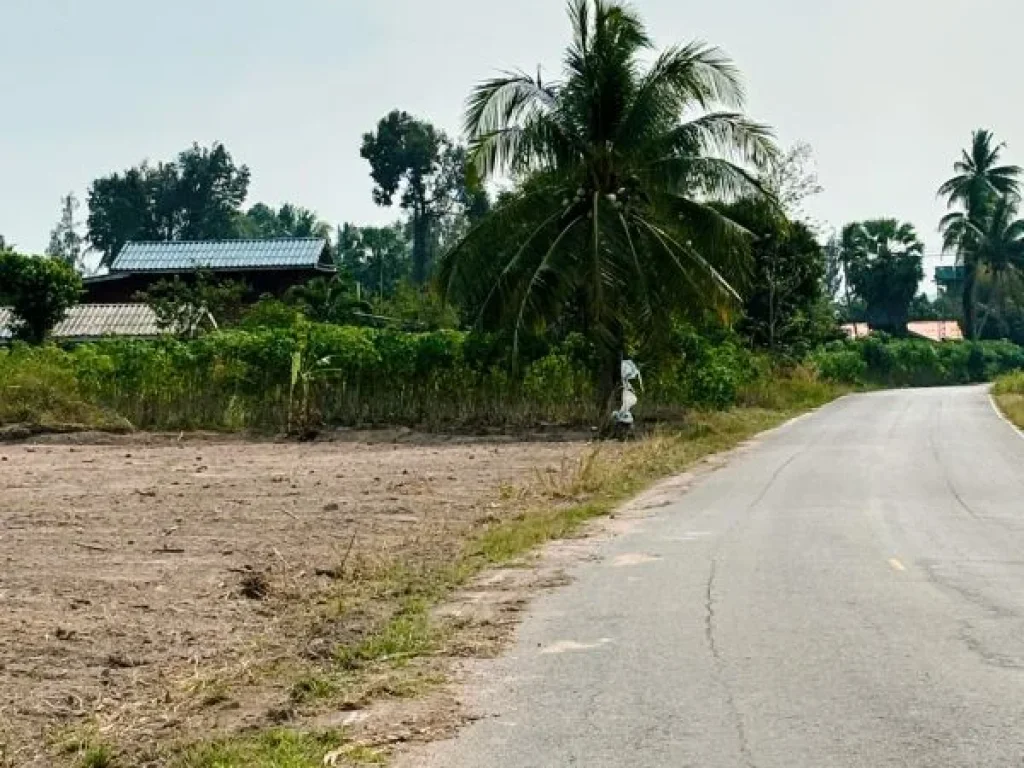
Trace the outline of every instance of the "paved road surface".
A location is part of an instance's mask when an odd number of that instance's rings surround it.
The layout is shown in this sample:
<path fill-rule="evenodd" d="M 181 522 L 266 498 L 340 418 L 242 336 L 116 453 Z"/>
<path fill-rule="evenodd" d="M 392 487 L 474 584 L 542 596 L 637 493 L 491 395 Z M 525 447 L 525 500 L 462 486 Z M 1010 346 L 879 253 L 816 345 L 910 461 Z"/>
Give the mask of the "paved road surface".
<path fill-rule="evenodd" d="M 406 765 L 433 768 L 805 768 L 909 766 L 1006 768 L 1024 763 L 1024 440 L 995 414 L 983 389 L 968 388 L 879 393 L 845 399 L 772 435 L 631 532 L 603 546 L 600 560 L 580 566 L 574 584 L 538 599 L 510 655 L 488 667 L 493 687 L 478 704 L 489 716 L 464 730 L 457 739 L 414 756 Z"/>

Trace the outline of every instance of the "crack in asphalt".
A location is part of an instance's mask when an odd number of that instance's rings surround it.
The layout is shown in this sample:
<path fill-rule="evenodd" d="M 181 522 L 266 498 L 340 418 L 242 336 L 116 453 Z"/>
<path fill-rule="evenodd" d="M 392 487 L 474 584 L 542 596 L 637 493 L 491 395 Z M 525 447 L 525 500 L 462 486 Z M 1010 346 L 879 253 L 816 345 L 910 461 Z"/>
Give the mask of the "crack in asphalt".
<path fill-rule="evenodd" d="M 743 523 L 765 498 L 783 472 L 801 456 L 809 450 L 810 445 L 794 453 L 774 471 L 759 493 L 747 507 L 742 515 L 726 530 L 721 542 L 711 555 L 709 573 L 705 588 L 705 638 L 712 660 L 715 676 L 724 696 L 725 702 L 731 714 L 736 732 L 740 756 L 746 768 L 757 768 L 750 745 L 743 718 L 736 703 L 731 687 L 725 679 L 725 661 L 718 644 L 715 627 L 715 592 L 720 552 L 726 537 Z"/>
<path fill-rule="evenodd" d="M 736 704 L 731 688 L 724 678 L 724 662 L 717 644 L 715 634 L 714 587 L 717 574 L 717 559 L 713 558 L 706 587 L 705 616 L 705 635 L 712 658 L 716 676 L 725 698 L 725 702 L 731 713 L 735 728 L 741 757 L 746 768 L 756 768 L 747 735 L 743 719 Z"/>

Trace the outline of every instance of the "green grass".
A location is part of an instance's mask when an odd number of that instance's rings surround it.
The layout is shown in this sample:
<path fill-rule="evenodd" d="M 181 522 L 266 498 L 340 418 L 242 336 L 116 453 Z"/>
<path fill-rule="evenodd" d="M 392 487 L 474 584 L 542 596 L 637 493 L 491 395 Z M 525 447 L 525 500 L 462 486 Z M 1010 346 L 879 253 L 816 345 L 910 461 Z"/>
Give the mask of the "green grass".
<path fill-rule="evenodd" d="M 992 390 L 995 401 L 1006 417 L 1018 427 L 1024 428 L 1024 372 L 1017 372 L 1000 377 L 995 382 Z"/>
<path fill-rule="evenodd" d="M 60 356 L 59 351 L 40 350 L 25 358 L 0 350 L 0 424 L 23 424 L 44 429 L 75 426 L 114 431 L 123 431 L 129 427 L 126 421 L 91 402 L 81 392 L 73 372 Z"/>
<path fill-rule="evenodd" d="M 95 745 L 86 749 L 79 761 L 80 768 L 112 768 L 116 765 L 113 752 L 106 745 Z"/>
<path fill-rule="evenodd" d="M 435 650 L 440 643 L 438 628 L 431 622 L 425 600 L 412 600 L 400 608 L 398 612 L 377 631 L 372 633 L 354 648 L 343 647 L 336 650 L 336 659 L 343 669 L 354 669 L 366 664 L 382 662 L 399 663 Z"/>
<path fill-rule="evenodd" d="M 337 691 L 338 686 L 331 678 L 321 675 L 308 675 L 297 680 L 291 687 L 289 694 L 291 701 L 297 704 L 301 704 L 319 700 L 331 698 Z"/>
<path fill-rule="evenodd" d="M 275 729 L 260 734 L 240 736 L 191 748 L 171 764 L 174 768 L 318 768 L 322 765 L 325 754 L 341 746 L 344 738 L 335 732 L 317 733 L 285 729 Z"/>

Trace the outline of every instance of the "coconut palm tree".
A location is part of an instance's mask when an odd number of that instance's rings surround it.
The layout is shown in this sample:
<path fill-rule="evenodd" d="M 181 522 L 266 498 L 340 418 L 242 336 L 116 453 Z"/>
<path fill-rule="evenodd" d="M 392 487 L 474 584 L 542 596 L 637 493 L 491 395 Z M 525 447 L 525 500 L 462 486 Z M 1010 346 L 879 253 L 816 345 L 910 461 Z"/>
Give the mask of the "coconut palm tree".
<path fill-rule="evenodd" d="M 1014 194 L 997 198 L 992 208 L 982 221 L 969 223 L 973 254 L 977 262 L 990 276 L 991 295 L 977 328 L 978 336 L 983 333 L 992 310 L 997 307 L 1004 314 L 1006 292 L 1010 282 L 1024 267 L 1024 219 L 1017 218 L 1020 201 Z"/>
<path fill-rule="evenodd" d="M 944 250 L 955 253 L 959 262 L 964 268 L 963 308 L 965 336 L 974 340 L 978 334 L 975 300 L 978 271 L 982 264 L 979 258 L 977 244 L 978 233 L 986 228 L 985 221 L 1001 196 L 1020 196 L 1020 181 L 1024 170 L 1015 165 L 1000 165 L 1000 157 L 1005 144 L 996 144 L 992 132 L 983 129 L 973 132 L 970 149 L 962 151 L 961 159 L 954 164 L 955 175 L 939 188 L 938 195 L 946 198 L 948 206 L 955 209 L 941 220 L 940 227 L 944 242 Z"/>
<path fill-rule="evenodd" d="M 612 0 L 572 0 L 568 7 L 573 33 L 560 82 L 548 82 L 539 74 L 510 73 L 480 84 L 469 98 L 465 122 L 472 161 L 481 179 L 510 176 L 517 184 L 515 191 L 502 195 L 490 213 L 444 256 L 439 273 L 445 293 L 479 314 L 482 323 L 522 330 L 565 320 L 567 316 L 606 352 L 605 384 L 612 382 L 629 333 L 647 339 L 657 336 L 682 311 L 700 312 L 736 298 L 727 276 L 731 260 L 742 254 L 748 233 L 709 203 L 726 198 L 764 194 L 754 172 L 778 157 L 770 129 L 743 116 L 744 91 L 736 67 L 719 49 L 697 42 L 668 48 L 646 65 L 654 44 L 635 11 Z"/>

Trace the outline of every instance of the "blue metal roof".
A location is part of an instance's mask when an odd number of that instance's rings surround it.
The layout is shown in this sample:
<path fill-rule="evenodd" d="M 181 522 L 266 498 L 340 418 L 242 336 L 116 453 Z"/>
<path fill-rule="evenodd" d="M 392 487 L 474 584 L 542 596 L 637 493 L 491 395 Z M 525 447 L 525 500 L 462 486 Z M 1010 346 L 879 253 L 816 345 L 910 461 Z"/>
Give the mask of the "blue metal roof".
<path fill-rule="evenodd" d="M 329 265 L 325 260 L 326 240 L 318 238 L 289 238 L 285 239 L 176 242 L 131 242 L 124 246 L 110 268 L 110 272 L 179 272 L 204 268 L 218 270 L 306 268 Z"/>

